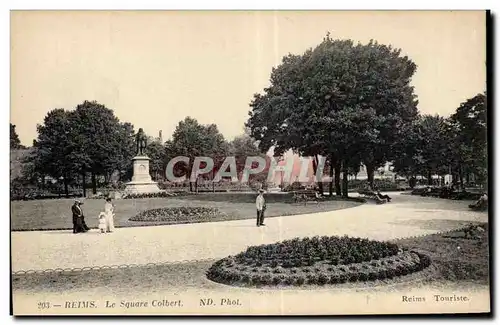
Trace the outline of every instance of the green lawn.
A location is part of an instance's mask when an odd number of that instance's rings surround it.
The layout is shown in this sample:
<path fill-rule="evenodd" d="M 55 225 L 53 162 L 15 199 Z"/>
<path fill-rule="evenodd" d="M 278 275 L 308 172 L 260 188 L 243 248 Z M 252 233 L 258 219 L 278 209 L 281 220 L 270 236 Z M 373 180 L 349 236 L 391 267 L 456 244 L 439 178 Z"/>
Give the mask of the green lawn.
<path fill-rule="evenodd" d="M 417 250 L 431 257 L 432 264 L 436 269 L 436 273 L 428 281 L 447 281 L 456 282 L 467 281 L 479 284 L 489 284 L 489 256 L 488 223 L 478 223 L 485 230 L 480 239 L 466 239 L 463 231 L 454 231 L 441 234 L 428 235 L 424 237 L 403 239 L 395 241 L 398 245 Z"/>
<path fill-rule="evenodd" d="M 158 198 L 114 200 L 116 209 L 115 226 L 120 227 L 125 227 L 151 225 L 234 220 L 255 218 L 255 194 L 215 194 L 211 193 L 175 198 Z M 72 229 L 72 218 L 71 211 L 72 199 L 57 199 L 55 200 L 16 201 L 11 201 L 11 230 Z M 181 219 L 170 222 L 136 222 L 127 220 L 144 210 L 165 207 L 183 207 L 181 206 L 200 207 L 215 207 L 226 214 L 216 219 L 185 220 Z M 288 195 L 269 195 L 266 217 L 291 215 L 330 211 L 353 207 L 362 203 L 352 201 L 332 200 L 319 203 L 310 202 L 305 205 L 292 203 Z M 94 228 L 98 225 L 97 216 L 104 206 L 104 200 L 97 200 L 89 199 L 84 201 L 83 208 L 86 222 L 89 227 Z"/>

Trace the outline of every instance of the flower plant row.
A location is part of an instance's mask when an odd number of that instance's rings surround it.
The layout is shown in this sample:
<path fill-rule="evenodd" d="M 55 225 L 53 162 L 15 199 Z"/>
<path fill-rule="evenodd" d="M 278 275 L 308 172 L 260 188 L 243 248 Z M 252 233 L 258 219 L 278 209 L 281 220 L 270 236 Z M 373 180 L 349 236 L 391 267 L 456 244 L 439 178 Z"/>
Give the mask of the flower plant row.
<path fill-rule="evenodd" d="M 208 271 L 206 276 L 211 280 L 225 284 L 258 286 L 265 285 L 302 285 L 309 284 L 314 285 L 337 284 L 346 282 L 369 281 L 389 279 L 410 274 L 422 270 L 430 265 L 431 261 L 429 257 L 418 252 L 399 249 L 395 244 L 367 240 L 358 238 L 340 237 L 316 237 L 285 241 L 281 243 L 251 247 L 242 253 L 222 259 L 214 263 Z"/>
<path fill-rule="evenodd" d="M 137 215 L 129 219 L 131 221 L 169 221 L 179 219 L 207 219 L 212 218 L 218 216 L 222 214 L 217 208 L 203 207 L 170 207 L 168 208 L 161 208 L 146 210 L 141 212 Z"/>
<path fill-rule="evenodd" d="M 249 247 L 246 251 L 235 256 L 235 261 L 240 264 L 251 265 L 258 264 L 275 267 L 279 265 L 286 268 L 300 266 L 305 263 L 307 265 L 311 265 L 318 261 L 328 260 L 332 264 L 344 264 L 359 263 L 365 261 L 375 260 L 397 254 L 399 250 L 398 246 L 392 243 L 375 241 L 361 238 L 341 237 L 332 237 L 325 236 L 299 239 L 298 238 L 274 244 Z"/>

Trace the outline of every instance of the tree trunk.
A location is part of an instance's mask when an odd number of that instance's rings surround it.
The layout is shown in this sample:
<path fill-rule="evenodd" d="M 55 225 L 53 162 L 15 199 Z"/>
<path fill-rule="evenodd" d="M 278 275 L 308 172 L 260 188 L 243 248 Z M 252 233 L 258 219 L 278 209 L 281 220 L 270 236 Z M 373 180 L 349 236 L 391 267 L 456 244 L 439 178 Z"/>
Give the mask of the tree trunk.
<path fill-rule="evenodd" d="M 342 195 L 341 188 L 340 180 L 341 172 L 341 162 L 339 161 L 337 161 L 334 168 L 335 178 L 335 189 L 336 195 L 340 196 Z"/>
<path fill-rule="evenodd" d="M 92 192 L 94 195 L 97 194 L 97 185 L 96 176 L 94 172 L 91 172 L 92 188 Z"/>
<path fill-rule="evenodd" d="M 110 182 L 112 173 L 108 172 L 105 172 L 104 177 L 104 182 L 107 186 Z"/>
<path fill-rule="evenodd" d="M 432 185 L 432 173 L 430 169 L 428 171 L 428 185 Z"/>
<path fill-rule="evenodd" d="M 318 155 L 314 155 L 313 163 L 313 167 L 314 175 L 315 176 L 319 191 L 323 196 L 323 185 L 321 177 L 319 180 L 316 176 L 318 176 L 317 175 L 319 160 Z"/>
<path fill-rule="evenodd" d="M 330 161 L 330 166 L 329 175 L 330 179 L 329 188 L 329 195 L 332 196 L 333 196 L 333 185 L 334 179 L 333 181 L 334 173 L 334 166 L 335 162 L 334 161 L 333 156 L 332 154 Z"/>
<path fill-rule="evenodd" d="M 462 167 L 460 164 L 459 169 L 459 179 L 460 189 L 463 189 L 464 188 L 463 179 L 463 174 Z"/>
<path fill-rule="evenodd" d="M 82 168 L 82 183 L 83 193 L 83 197 L 86 197 L 86 173 L 84 168 Z"/>
<path fill-rule="evenodd" d="M 371 164 L 367 164 L 365 165 L 367 174 L 367 179 L 369 184 L 373 189 L 374 183 L 374 171 L 375 167 Z"/>
<path fill-rule="evenodd" d="M 313 171 L 313 179 L 316 184 L 318 184 L 318 189 L 319 187 L 319 183 L 316 176 L 317 174 L 317 165 L 316 158 L 314 155 L 312 163 Z"/>
<path fill-rule="evenodd" d="M 343 163 L 342 169 L 343 169 L 342 188 L 342 194 L 344 197 L 348 197 L 348 170 L 347 163 L 345 160 Z"/>
<path fill-rule="evenodd" d="M 69 193 L 68 180 L 66 176 L 63 178 L 64 188 L 65 196 L 68 197 L 69 197 Z"/>

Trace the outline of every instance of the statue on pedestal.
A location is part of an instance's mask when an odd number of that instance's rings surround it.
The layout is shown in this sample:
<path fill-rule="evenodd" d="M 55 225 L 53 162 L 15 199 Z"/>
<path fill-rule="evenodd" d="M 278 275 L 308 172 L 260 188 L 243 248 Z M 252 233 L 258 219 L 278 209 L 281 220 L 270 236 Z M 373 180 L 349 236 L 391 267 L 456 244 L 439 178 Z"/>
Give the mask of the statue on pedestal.
<path fill-rule="evenodd" d="M 139 130 L 136 136 L 137 156 L 144 156 L 147 145 L 147 138 L 142 128 L 139 128 Z"/>
<path fill-rule="evenodd" d="M 156 182 L 152 181 L 149 171 L 150 158 L 146 156 L 147 138 L 142 128 L 140 128 L 135 136 L 136 143 L 137 155 L 132 158 L 133 168 L 133 173 L 132 180 L 125 185 L 125 193 L 130 194 L 157 193 L 162 192 Z"/>

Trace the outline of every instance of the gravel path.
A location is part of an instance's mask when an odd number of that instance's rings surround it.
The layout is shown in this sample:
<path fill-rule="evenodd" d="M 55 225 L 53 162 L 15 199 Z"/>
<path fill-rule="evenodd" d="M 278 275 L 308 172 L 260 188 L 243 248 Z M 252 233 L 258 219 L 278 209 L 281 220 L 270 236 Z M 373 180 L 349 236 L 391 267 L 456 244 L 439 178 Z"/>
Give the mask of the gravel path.
<path fill-rule="evenodd" d="M 394 198 L 391 203 L 382 205 L 366 204 L 357 207 L 335 211 L 311 214 L 271 218 L 265 221 L 266 227 L 255 227 L 255 220 L 239 220 L 235 221 L 117 229 L 113 234 L 100 234 L 95 230 L 88 233 L 75 235 L 68 231 L 50 231 L 16 232 L 11 233 L 12 247 L 12 271 L 76 268 L 111 265 L 190 261 L 220 258 L 240 252 L 252 245 L 266 244 L 296 237 L 331 235 L 346 235 L 381 240 L 423 235 L 453 229 L 464 225 L 471 221 L 487 222 L 488 214 L 466 210 L 468 202 L 455 202 L 438 199 L 405 196 L 394 193 L 390 193 Z"/>

